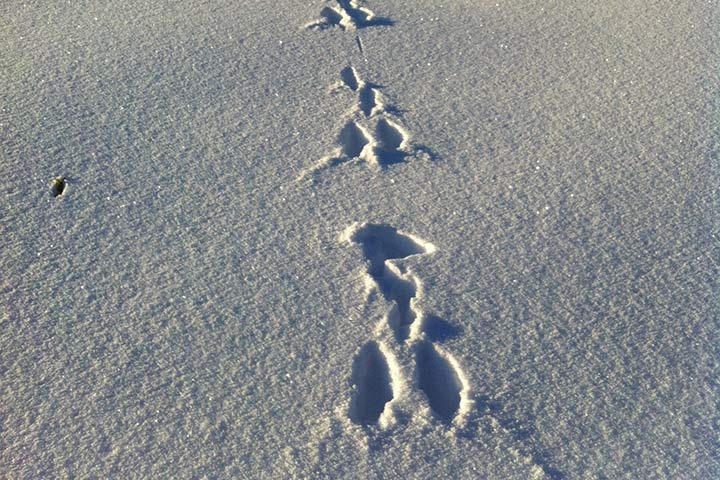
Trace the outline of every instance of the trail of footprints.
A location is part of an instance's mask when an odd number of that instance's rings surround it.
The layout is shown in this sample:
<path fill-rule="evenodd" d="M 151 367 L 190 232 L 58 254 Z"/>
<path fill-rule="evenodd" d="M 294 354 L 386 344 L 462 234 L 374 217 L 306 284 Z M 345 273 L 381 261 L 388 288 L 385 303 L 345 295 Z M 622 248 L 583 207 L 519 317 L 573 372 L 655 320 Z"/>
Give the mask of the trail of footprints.
<path fill-rule="evenodd" d="M 437 418 L 447 424 L 461 424 L 471 404 L 468 383 L 456 360 L 447 352 L 428 339 L 425 329 L 427 316 L 413 304 L 421 286 L 419 279 L 395 262 L 412 256 L 432 253 L 436 250 L 433 245 L 413 236 L 402 233 L 387 225 L 367 224 L 353 225 L 344 235 L 344 239 L 361 247 L 368 264 L 367 274 L 371 283 L 392 306 L 379 325 L 377 338 L 369 341 L 363 346 L 354 361 L 351 380 L 354 390 L 350 406 L 349 416 L 354 423 L 362 425 L 382 424 L 386 425 L 392 422 L 394 402 L 403 396 L 401 371 L 390 350 L 382 340 L 382 331 L 387 327 L 398 346 L 412 352 L 415 366 L 414 383 L 424 395 Z"/>
<path fill-rule="evenodd" d="M 348 117 L 339 131 L 336 139 L 337 147 L 331 154 L 321 159 L 308 170 L 302 173 L 299 179 L 316 174 L 328 168 L 340 165 L 347 162 L 356 161 L 366 162 L 371 167 L 381 169 L 393 164 L 400 163 L 415 152 L 408 133 L 400 124 L 399 120 L 391 114 L 399 110 L 389 104 L 380 91 L 380 86 L 362 80 L 354 67 L 346 67 L 340 71 L 340 80 L 333 87 L 333 91 L 349 91 L 356 94 L 356 101 Z"/>
<path fill-rule="evenodd" d="M 344 238 L 361 247 L 368 264 L 367 274 L 370 283 L 392 305 L 380 324 L 379 332 L 389 328 L 391 338 L 401 347 L 407 347 L 414 357 L 415 370 L 414 383 L 424 394 L 432 410 L 439 419 L 448 424 L 460 421 L 471 405 L 468 383 L 453 356 L 428 339 L 427 331 L 437 317 L 427 316 L 414 305 L 421 285 L 419 279 L 396 262 L 412 256 L 432 253 L 436 248 L 429 243 L 385 225 L 361 224 L 350 227 Z M 380 86 L 363 80 L 353 66 L 347 66 L 340 71 L 339 80 L 333 87 L 334 92 L 350 91 L 356 96 L 354 107 L 339 129 L 336 149 L 300 175 L 299 179 L 351 161 L 360 161 L 379 169 L 402 161 L 414 151 L 408 134 L 394 114 L 399 111 L 390 105 L 380 91 Z M 350 406 L 349 416 L 354 423 L 365 425 L 390 422 L 393 403 L 403 396 L 401 370 L 381 336 L 367 342 L 361 349 L 354 360 L 351 377 L 354 391 Z M 334 27 L 344 30 L 354 30 L 372 26 L 393 25 L 392 20 L 378 16 L 355 0 L 337 0 L 334 6 L 327 6 L 320 11 L 320 18 L 306 25 L 307 29 L 323 30 Z M 357 36 L 358 49 L 363 52 L 362 41 Z"/>
<path fill-rule="evenodd" d="M 439 317 L 420 311 L 414 302 L 421 292 L 421 281 L 403 266 L 402 260 L 414 256 L 431 254 L 436 250 L 432 244 L 387 225 L 365 223 L 352 225 L 343 235 L 344 240 L 360 247 L 368 264 L 367 280 L 372 290 L 379 292 L 391 306 L 375 330 L 374 337 L 365 343 L 353 361 L 351 376 L 352 394 L 349 407 L 349 418 L 354 424 L 387 427 L 395 421 L 395 405 L 411 395 L 406 390 L 403 367 L 392 352 L 409 353 L 414 367 L 412 385 L 422 393 L 434 415 L 444 424 L 463 427 L 475 402 L 470 397 L 469 384 L 460 366 L 453 356 L 437 344 L 458 331 Z M 378 170 L 403 161 L 407 156 L 423 153 L 433 158 L 433 152 L 425 146 L 411 144 L 409 135 L 398 120 L 399 110 L 390 105 L 380 91 L 381 87 L 362 79 L 355 68 L 349 66 L 341 69 L 339 82 L 334 85 L 333 91 L 348 91 L 356 95 L 355 105 L 339 129 L 336 140 L 338 148 L 300 175 L 299 179 L 351 161 L 361 161 Z M 304 26 L 310 30 L 324 30 L 336 27 L 343 31 L 393 25 L 393 20 L 377 16 L 359 0 L 337 0 L 321 10 L 319 18 Z M 501 416 L 501 407 L 490 405 L 486 397 L 481 397 L 485 414 L 490 416 L 493 427 L 503 430 L 522 444 L 526 434 L 512 425 L 516 422 Z M 535 463 L 550 478 L 562 478 L 562 473 L 548 465 L 544 455 L 531 452 L 522 461 Z M 357 48 L 365 55 L 361 37 L 356 33 Z"/>

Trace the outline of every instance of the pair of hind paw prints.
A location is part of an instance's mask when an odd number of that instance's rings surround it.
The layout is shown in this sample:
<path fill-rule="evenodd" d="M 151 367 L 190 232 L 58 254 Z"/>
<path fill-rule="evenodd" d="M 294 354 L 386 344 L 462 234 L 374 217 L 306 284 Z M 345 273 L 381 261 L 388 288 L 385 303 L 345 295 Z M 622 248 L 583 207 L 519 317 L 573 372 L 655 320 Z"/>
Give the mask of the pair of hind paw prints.
<path fill-rule="evenodd" d="M 331 87 L 334 92 L 350 91 L 357 95 L 356 101 L 336 139 L 336 147 L 331 154 L 324 157 L 299 176 L 299 180 L 327 169 L 349 162 L 357 161 L 364 162 L 371 167 L 381 169 L 393 164 L 403 162 L 407 156 L 416 152 L 407 131 L 400 123 L 398 119 L 389 114 L 398 110 L 387 102 L 378 85 L 362 80 L 353 67 L 347 67 L 340 72 L 340 81 Z"/>
<path fill-rule="evenodd" d="M 323 30 L 329 28 L 337 27 L 343 30 L 352 30 L 375 26 L 388 26 L 394 23 L 390 19 L 376 16 L 370 9 L 362 5 L 356 0 L 337 0 L 332 2 L 333 6 L 327 6 L 322 9 L 320 13 L 320 18 L 316 19 L 305 25 L 305 28 Z"/>
<path fill-rule="evenodd" d="M 343 240 L 361 247 L 368 264 L 367 276 L 369 285 L 393 305 L 376 329 L 376 338 L 367 342 L 361 349 L 354 360 L 351 377 L 352 392 L 349 411 L 350 420 L 358 425 L 387 427 L 393 423 L 395 416 L 395 404 L 406 395 L 402 369 L 384 338 L 395 339 L 397 350 L 414 355 L 413 383 L 424 395 L 434 415 L 443 423 L 461 426 L 472 405 L 469 395 L 469 385 L 457 361 L 446 351 L 431 341 L 425 333 L 425 314 L 415 306 L 414 300 L 419 294 L 422 285 L 417 277 L 395 262 L 416 255 L 430 254 L 435 251 L 435 246 L 416 237 L 402 233 L 389 225 L 367 224 L 352 225 L 343 236 Z M 382 335 L 388 329 L 391 335 Z"/>

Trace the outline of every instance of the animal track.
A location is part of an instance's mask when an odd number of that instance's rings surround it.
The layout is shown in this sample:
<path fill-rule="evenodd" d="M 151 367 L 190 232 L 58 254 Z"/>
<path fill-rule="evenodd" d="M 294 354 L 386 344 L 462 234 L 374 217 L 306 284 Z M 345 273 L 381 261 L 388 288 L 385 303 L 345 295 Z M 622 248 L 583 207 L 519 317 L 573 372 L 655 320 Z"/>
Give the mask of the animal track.
<path fill-rule="evenodd" d="M 337 7 L 324 7 L 320 13 L 320 18 L 307 24 L 305 28 L 323 30 L 329 28 L 338 27 L 342 30 L 351 30 L 364 28 L 374 26 L 387 26 L 395 24 L 389 18 L 378 17 L 369 9 L 360 5 L 356 0 L 336 0 Z"/>
<path fill-rule="evenodd" d="M 393 382 L 386 357 L 381 348 L 376 342 L 370 340 L 360 351 L 356 357 L 353 366 L 351 384 L 355 390 L 350 407 L 350 418 L 355 424 L 369 425 L 377 422 L 385 409 L 385 405 L 393 399 Z"/>
<path fill-rule="evenodd" d="M 402 147 L 402 146 L 405 141 L 405 136 L 401 130 L 400 127 L 383 118 L 378 121 L 376 128 L 376 136 L 378 139 L 379 148 L 386 152 L 395 151 Z"/>
<path fill-rule="evenodd" d="M 341 146 L 341 153 L 350 159 L 361 157 L 365 149 L 371 142 L 369 135 L 360 127 L 354 122 L 350 121 L 342 128 L 338 137 L 338 142 Z"/>
<path fill-rule="evenodd" d="M 430 406 L 437 416 L 445 423 L 450 423 L 458 412 L 467 389 L 453 363 L 455 363 L 449 355 L 440 353 L 430 342 L 422 341 L 417 344 L 416 351 L 416 362 L 419 388 L 424 392 L 428 399 Z"/>
<path fill-rule="evenodd" d="M 391 119 L 387 112 L 400 110 L 386 104 L 379 86 L 365 81 L 361 78 L 355 68 L 349 66 L 340 70 L 340 81 L 333 85 L 332 91 L 346 89 L 357 93 L 357 104 L 339 134 L 337 140 L 338 148 L 331 154 L 321 159 L 298 176 L 298 181 L 328 168 L 342 164 L 354 159 L 360 159 L 377 168 L 383 169 L 390 165 L 403 162 L 409 155 L 427 150 L 421 146 L 416 147 L 411 145 L 409 133 L 395 119 Z M 374 121 L 373 135 L 369 133 L 364 125 Z"/>
<path fill-rule="evenodd" d="M 401 346 L 409 339 L 415 347 L 418 388 L 425 393 L 431 408 L 442 421 L 448 424 L 459 418 L 463 403 L 469 403 L 467 396 L 468 389 L 457 364 L 450 355 L 433 346 L 419 327 L 422 312 L 416 309 L 414 302 L 420 291 L 420 282 L 413 274 L 394 262 L 411 256 L 435 252 L 435 246 L 387 225 L 363 224 L 351 227 L 346 233 L 347 240 L 362 247 L 363 253 L 369 264 L 367 274 L 384 298 L 392 304 L 385 321 Z M 340 86 L 357 93 L 357 108 L 338 133 L 336 153 L 322 159 L 299 178 L 357 158 L 381 167 L 400 162 L 410 153 L 409 136 L 401 126 L 386 116 L 387 108 L 377 85 L 363 81 L 354 68 L 349 65 L 340 71 Z M 354 392 L 350 402 L 349 417 L 354 423 L 367 426 L 380 422 L 389 402 L 396 396 L 384 347 L 376 341 L 369 341 L 359 352 L 353 363 L 351 382 Z M 320 13 L 320 18 L 306 25 L 308 29 L 325 29 L 335 27 L 345 30 L 393 24 L 391 20 L 379 17 L 355 0 L 336 0 L 337 6 L 325 6 Z M 359 118 L 370 119 L 377 117 L 374 126 L 374 137 L 359 123 Z M 358 33 L 356 40 L 359 51 L 365 55 L 362 41 Z M 434 325 L 444 325 L 436 321 Z"/>
<path fill-rule="evenodd" d="M 403 132 L 402 128 L 385 118 L 381 118 L 377 123 L 375 133 L 377 140 L 377 146 L 375 150 L 375 154 L 378 160 L 381 165 L 388 165 L 402 162 L 407 154 L 407 134 Z"/>
<path fill-rule="evenodd" d="M 356 70 L 352 67 L 345 67 L 340 74 L 341 79 L 340 86 L 358 92 L 358 110 L 367 118 L 382 113 L 384 110 L 385 105 L 382 101 L 378 86 L 364 81 L 360 78 Z"/>
<path fill-rule="evenodd" d="M 433 412 L 443 423 L 452 424 L 457 418 L 460 422 L 471 404 L 468 385 L 456 361 L 447 353 L 426 339 L 421 329 L 414 327 L 421 321 L 431 330 L 439 325 L 447 330 L 447 323 L 432 315 L 426 316 L 413 305 L 413 300 L 418 294 L 420 281 L 393 261 L 430 253 L 436 251 L 433 245 L 414 236 L 403 233 L 391 226 L 366 223 L 350 227 L 343 236 L 345 240 L 360 246 L 368 263 L 367 273 L 384 298 L 394 303 L 386 317 L 386 321 L 399 344 L 403 345 L 408 338 L 415 353 L 417 386 L 425 395 Z M 350 417 L 357 423 L 375 423 L 382 412 L 376 400 L 372 415 L 361 416 L 370 422 L 359 421 L 358 393 L 351 405 Z M 388 402 L 388 394 L 377 394 L 373 398 L 385 399 L 383 405 Z M 357 368 L 353 367 L 353 379 L 357 378 Z"/>
<path fill-rule="evenodd" d="M 369 224 L 364 224 L 354 230 L 348 239 L 361 245 L 365 256 L 371 264 L 369 272 L 374 278 L 383 272 L 386 260 L 402 259 L 413 255 L 431 253 L 435 251 L 434 246 L 413 236 L 400 233 L 396 228 L 387 225 Z"/>
<path fill-rule="evenodd" d="M 381 291 L 386 299 L 396 302 L 394 306 L 388 313 L 387 320 L 389 325 L 393 330 L 398 340 L 403 341 L 409 337 L 409 330 L 417 318 L 417 313 L 411 304 L 412 299 L 417 295 L 417 287 L 415 283 L 415 278 L 411 275 L 401 276 L 399 271 L 392 264 L 388 264 L 381 277 L 375 279 Z"/>
<path fill-rule="evenodd" d="M 417 279 L 412 275 L 404 272 L 389 260 L 406 258 L 412 255 L 429 253 L 434 251 L 434 246 L 428 243 L 410 236 L 399 233 L 395 228 L 383 225 L 366 224 L 355 232 L 349 239 L 353 242 L 361 245 L 364 255 L 369 262 L 368 273 L 376 284 L 379 290 L 387 300 L 395 302 L 393 309 L 388 313 L 388 322 L 400 341 L 407 339 L 409 334 L 409 328 L 414 322 L 417 317 L 417 313 L 413 308 L 411 302 L 417 292 Z"/>
<path fill-rule="evenodd" d="M 308 170 L 301 173 L 297 179 L 299 181 L 310 175 L 317 173 L 328 168 L 333 167 L 354 160 L 363 160 L 375 163 L 376 159 L 375 155 L 372 149 L 374 143 L 366 130 L 353 121 L 348 121 L 338 134 L 337 143 L 339 145 L 332 154 L 321 159 Z"/>
<path fill-rule="evenodd" d="M 373 115 L 383 111 L 383 103 L 378 100 L 380 95 L 377 89 L 368 85 L 363 82 L 359 90 L 358 101 L 360 111 L 367 117 L 371 117 Z"/>
<path fill-rule="evenodd" d="M 359 77 L 356 71 L 353 67 L 347 67 L 342 69 L 340 74 L 342 82 L 346 87 L 353 91 L 357 90 L 362 82 Z"/>
<path fill-rule="evenodd" d="M 353 226 L 345 232 L 344 239 L 361 246 L 368 264 L 367 276 L 384 298 L 393 304 L 379 327 L 387 325 L 402 351 L 412 350 L 415 363 L 415 384 L 424 395 L 435 416 L 445 424 L 466 428 L 467 416 L 474 402 L 470 397 L 469 385 L 457 361 L 447 351 L 433 344 L 458 335 L 461 331 L 437 316 L 427 315 L 416 307 L 415 300 L 422 291 L 419 279 L 394 261 L 436 251 L 433 245 L 389 226 L 365 223 Z M 338 133 L 336 153 L 322 159 L 300 177 L 358 158 L 381 167 L 403 161 L 410 154 L 436 159 L 436 155 L 427 146 L 410 144 L 410 137 L 397 120 L 403 112 L 384 101 L 380 86 L 363 81 L 354 68 L 349 66 L 340 71 L 340 86 L 357 93 L 356 108 Z M 371 339 L 360 349 L 353 362 L 350 382 L 353 391 L 349 406 L 349 417 L 352 422 L 364 426 L 378 424 L 384 428 L 392 419 L 392 403 L 404 394 L 401 371 L 385 344 Z M 355 0 L 336 0 L 337 6 L 326 6 L 321 10 L 319 19 L 307 24 L 305 28 L 322 30 L 334 27 L 344 30 L 354 30 L 371 26 L 392 25 L 392 20 L 379 17 Z M 495 423 L 521 441 L 525 434 L 499 416 L 488 403 L 488 411 Z M 542 455 L 533 453 L 531 460 L 552 479 L 562 478 L 562 472 L 548 466 Z M 368 61 L 360 34 L 356 32 L 356 45 L 364 59 Z M 368 134 L 370 128 L 362 122 L 374 122 L 373 135 Z M 381 328 L 376 330 L 376 335 L 383 334 Z"/>

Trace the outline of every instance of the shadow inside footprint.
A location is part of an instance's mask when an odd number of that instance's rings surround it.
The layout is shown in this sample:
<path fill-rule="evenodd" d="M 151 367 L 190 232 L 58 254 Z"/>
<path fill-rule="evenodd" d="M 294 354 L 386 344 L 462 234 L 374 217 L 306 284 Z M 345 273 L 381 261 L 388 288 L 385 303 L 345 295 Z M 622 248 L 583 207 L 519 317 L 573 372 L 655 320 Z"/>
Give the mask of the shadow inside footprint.
<path fill-rule="evenodd" d="M 352 235 L 351 240 L 361 245 L 363 250 L 363 254 L 370 263 L 369 274 L 377 281 L 382 281 L 386 260 L 405 258 L 412 255 L 429 253 L 434 250 L 433 245 L 423 244 L 411 237 L 400 233 L 397 229 L 388 225 L 376 224 L 365 224 Z"/>
<path fill-rule="evenodd" d="M 370 140 L 360 127 L 355 122 L 349 122 L 344 126 L 340 132 L 338 139 L 342 149 L 342 153 L 348 157 L 353 158 L 359 157 L 361 153 Z"/>
<path fill-rule="evenodd" d="M 434 413 L 445 423 L 451 423 L 458 411 L 461 399 L 462 383 L 450 362 L 429 342 L 422 342 L 417 345 L 416 358 L 419 387 L 425 394 Z"/>
<path fill-rule="evenodd" d="M 393 398 L 391 377 L 387 362 L 383 353 L 376 342 L 371 341 L 364 346 L 354 361 L 352 373 L 351 384 L 355 386 L 356 392 L 351 402 L 349 416 L 355 424 L 368 425 L 376 423 L 385 408 L 385 404 Z"/>
<path fill-rule="evenodd" d="M 409 326 L 413 324 L 417 317 L 416 313 L 411 307 L 410 302 L 416 296 L 417 288 L 412 277 L 406 279 L 399 276 L 392 270 L 386 267 L 382 277 L 382 281 L 377 280 L 378 286 L 386 299 L 394 301 L 395 305 L 388 314 L 388 322 L 395 334 L 398 341 L 401 342 L 407 339 L 409 335 Z"/>
<path fill-rule="evenodd" d="M 378 143 L 376 151 L 376 154 L 381 165 L 388 165 L 403 162 L 408 153 L 399 149 L 405 140 L 405 136 L 398 126 L 384 118 L 378 121 L 376 128 L 376 135 Z"/>
<path fill-rule="evenodd" d="M 357 90 L 359 86 L 359 80 L 356 72 L 353 67 L 346 67 L 340 72 L 341 79 L 345 85 L 353 91 Z"/>
<path fill-rule="evenodd" d="M 377 94 L 375 89 L 365 84 L 359 91 L 359 105 L 361 110 L 366 117 L 370 117 L 377 104 L 376 98 Z"/>

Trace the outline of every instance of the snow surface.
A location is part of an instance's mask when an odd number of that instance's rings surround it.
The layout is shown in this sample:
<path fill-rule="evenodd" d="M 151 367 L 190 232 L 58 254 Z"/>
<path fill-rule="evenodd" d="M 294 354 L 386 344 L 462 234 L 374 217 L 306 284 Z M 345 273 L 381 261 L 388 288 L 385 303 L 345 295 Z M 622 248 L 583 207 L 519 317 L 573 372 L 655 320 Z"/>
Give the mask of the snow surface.
<path fill-rule="evenodd" d="M 161 0 L 85 1 L 5 0 L 0 6 L 0 181 L 0 476 L 10 478 L 273 478 L 720 479 L 720 392 L 719 211 L 720 4 L 715 1 L 485 1 Z M 56 197 L 52 179 L 63 176 L 68 184 Z"/>

